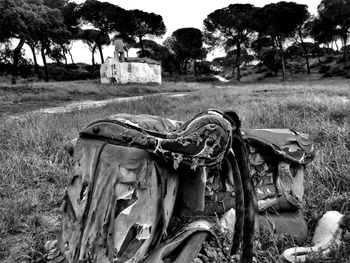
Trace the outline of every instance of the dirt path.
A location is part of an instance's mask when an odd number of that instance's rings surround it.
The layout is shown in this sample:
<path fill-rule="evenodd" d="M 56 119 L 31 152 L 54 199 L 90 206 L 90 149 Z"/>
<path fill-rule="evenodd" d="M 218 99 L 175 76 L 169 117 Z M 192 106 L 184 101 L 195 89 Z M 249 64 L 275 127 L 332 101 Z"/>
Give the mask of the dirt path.
<path fill-rule="evenodd" d="M 82 110 L 92 108 L 96 108 L 105 106 L 109 104 L 116 103 L 133 101 L 142 99 L 146 97 L 153 96 L 181 97 L 189 95 L 187 93 L 156 93 L 158 94 L 143 95 L 139 96 L 127 97 L 120 97 L 111 99 L 99 100 L 92 100 L 78 101 L 70 103 L 55 107 L 48 107 L 37 110 L 28 111 L 24 113 L 20 112 L 13 114 L 6 115 L 3 117 L 12 119 L 19 118 L 23 118 L 26 114 L 37 113 L 53 114 L 56 113 L 63 113 Z"/>

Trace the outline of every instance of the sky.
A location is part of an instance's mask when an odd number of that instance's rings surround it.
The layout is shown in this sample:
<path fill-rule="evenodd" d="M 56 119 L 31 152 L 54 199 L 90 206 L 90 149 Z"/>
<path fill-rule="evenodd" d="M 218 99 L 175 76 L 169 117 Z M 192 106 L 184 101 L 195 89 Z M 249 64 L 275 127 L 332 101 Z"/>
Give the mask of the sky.
<path fill-rule="evenodd" d="M 187 27 L 193 27 L 203 30 L 203 20 L 212 12 L 216 10 L 228 6 L 229 4 L 242 3 L 240 4 L 248 3 L 261 7 L 267 4 L 279 2 L 282 0 L 261 0 L 257 1 L 249 0 L 175 0 L 171 1 L 167 0 L 100 0 L 117 5 L 127 10 L 138 9 L 148 12 L 152 12 L 161 15 L 168 31 L 162 39 L 153 39 L 158 42 L 162 42 L 162 40 L 171 35 L 176 29 Z M 91 53 L 86 45 L 80 41 L 76 41 L 73 45 L 72 53 L 75 63 L 80 62 L 91 63 Z M 292 1 L 302 4 L 308 5 L 310 14 L 316 14 L 317 7 L 321 0 L 305 0 L 303 1 L 297 0 Z M 104 57 L 113 56 L 113 48 L 111 44 L 110 46 L 104 48 Z M 211 59 L 215 56 L 223 54 L 219 51 L 213 54 L 209 54 L 208 59 Z M 95 58 L 97 63 L 100 63 L 99 53 L 95 53 Z M 84 2 L 84 0 L 75 0 L 73 1 L 79 4 Z M 129 56 L 135 56 L 135 51 L 130 51 Z"/>

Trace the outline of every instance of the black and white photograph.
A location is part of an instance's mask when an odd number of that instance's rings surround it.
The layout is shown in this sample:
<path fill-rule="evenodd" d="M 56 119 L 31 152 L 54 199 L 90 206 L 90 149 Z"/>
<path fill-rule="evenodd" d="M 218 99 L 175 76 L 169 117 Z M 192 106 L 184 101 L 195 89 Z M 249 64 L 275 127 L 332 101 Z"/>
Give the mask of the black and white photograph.
<path fill-rule="evenodd" d="M 350 0 L 210 0 L 0 0 L 0 263 L 296 263 L 350 263 Z"/>

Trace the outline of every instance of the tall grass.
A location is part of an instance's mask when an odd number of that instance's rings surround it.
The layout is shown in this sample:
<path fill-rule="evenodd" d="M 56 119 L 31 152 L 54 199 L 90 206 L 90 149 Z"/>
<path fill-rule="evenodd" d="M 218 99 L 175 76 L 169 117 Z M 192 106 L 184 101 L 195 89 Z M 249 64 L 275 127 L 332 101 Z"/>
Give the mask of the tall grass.
<path fill-rule="evenodd" d="M 64 190 L 68 183 L 71 164 L 68 156 L 62 148 L 65 142 L 78 136 L 78 132 L 91 121 L 116 113 L 151 114 L 181 120 L 185 120 L 202 111 L 211 108 L 235 110 L 241 116 L 243 128 L 292 128 L 310 134 L 314 139 L 318 151 L 316 159 L 308 166 L 305 182 L 305 207 L 303 211 L 306 216 L 313 213 L 321 214 L 327 210 L 334 210 L 345 212 L 350 210 L 350 101 L 349 81 L 338 82 L 333 81 L 324 83 L 320 82 L 289 84 L 285 85 L 279 84 L 252 84 L 241 86 L 220 86 L 196 92 L 182 98 L 168 98 L 156 95 L 141 100 L 114 104 L 101 108 L 62 114 L 31 114 L 23 119 L 3 120 L 0 124 L 0 261 L 9 262 L 17 262 L 21 260 L 38 261 L 42 259 L 42 248 L 45 240 L 53 237 L 58 232 L 58 224 L 61 213 L 60 208 Z M 270 262 L 278 258 L 279 248 L 285 239 L 270 240 L 267 242 L 272 242 L 268 253 L 260 247 L 259 257 Z M 340 250 L 332 262 L 350 262 L 350 254 Z M 308 217 L 310 224 L 314 224 L 313 218 Z"/>
<path fill-rule="evenodd" d="M 34 82 L 20 83 L 17 85 L 11 85 L 10 83 L 0 82 L 0 116 L 22 113 L 35 110 L 41 108 L 66 104 L 72 101 L 93 100 L 112 99 L 110 98 L 136 96 L 148 94 L 152 94 L 172 92 L 190 92 L 199 89 L 211 88 L 212 84 L 202 84 L 178 82 L 165 82 L 160 85 L 156 84 L 127 84 L 123 85 L 107 84 L 102 84 L 96 81 L 82 81 L 60 82 L 51 82 L 47 83 L 39 82 Z"/>

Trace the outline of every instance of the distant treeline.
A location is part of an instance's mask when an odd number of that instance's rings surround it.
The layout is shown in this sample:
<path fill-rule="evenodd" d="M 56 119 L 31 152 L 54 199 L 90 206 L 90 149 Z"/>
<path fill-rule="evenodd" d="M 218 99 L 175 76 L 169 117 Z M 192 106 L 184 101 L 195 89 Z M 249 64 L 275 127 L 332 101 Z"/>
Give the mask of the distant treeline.
<path fill-rule="evenodd" d="M 167 31 L 161 15 L 137 10 L 126 10 L 114 4 L 92 0 L 87 0 L 79 5 L 68 0 L 0 0 L 0 72 L 12 74 L 12 82 L 16 83 L 17 75 L 29 75 L 28 70 L 34 66 L 34 74 L 49 81 L 49 74 L 46 59 L 47 57 L 63 65 L 74 64 L 74 57 L 71 51 L 73 40 L 81 40 L 87 44 L 91 52 L 92 65 L 95 64 L 94 54 L 98 50 L 103 64 L 104 59 L 102 47 L 111 43 L 110 36 L 114 34 L 122 37 L 129 48 L 139 48 L 138 56 L 151 58 L 162 62 L 163 71 L 171 75 L 187 75 L 189 70 L 195 75 L 200 74 L 206 75 L 215 70 L 231 68 L 238 82 L 241 78 L 241 66 L 256 61 L 276 74 L 281 70 L 284 81 L 286 73 L 286 60 L 298 56 L 305 59 L 307 73 L 310 73 L 309 57 L 312 56 L 320 58 L 324 53 L 342 53 L 341 59 L 347 66 L 349 48 L 347 44 L 350 31 L 350 0 L 323 0 L 319 3 L 317 16 L 311 16 L 306 5 L 284 1 L 259 7 L 249 4 L 232 4 L 224 8 L 216 10 L 209 14 L 204 21 L 203 31 L 195 28 L 181 28 L 175 31 L 161 45 L 148 38 L 152 36 L 162 37 Z M 224 47 L 227 56 L 214 59 L 212 63 L 205 60 L 207 54 L 218 47 Z M 25 58 L 23 48 L 25 44 L 30 47 L 33 57 L 29 61 Z M 38 66 L 36 57 L 39 53 L 42 58 L 44 66 L 42 71 Z M 87 25 L 91 26 L 95 29 L 82 29 Z M 13 39 L 17 39 L 16 46 L 13 47 Z"/>

